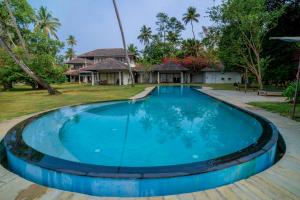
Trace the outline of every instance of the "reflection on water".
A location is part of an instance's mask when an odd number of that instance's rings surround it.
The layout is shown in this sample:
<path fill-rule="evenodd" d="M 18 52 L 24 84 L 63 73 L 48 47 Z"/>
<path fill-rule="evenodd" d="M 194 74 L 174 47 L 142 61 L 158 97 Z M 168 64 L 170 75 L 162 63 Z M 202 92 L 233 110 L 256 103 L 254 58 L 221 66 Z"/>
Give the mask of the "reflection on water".
<path fill-rule="evenodd" d="M 211 159 L 237 151 L 248 146 L 257 140 L 263 130 L 255 119 L 207 96 L 200 93 L 189 87 L 158 87 L 146 101 L 124 102 L 117 102 L 65 108 L 45 116 L 31 124 L 26 129 L 23 137 L 27 144 L 42 152 L 65 159 L 81 162 L 112 166 L 157 166 L 189 163 Z"/>

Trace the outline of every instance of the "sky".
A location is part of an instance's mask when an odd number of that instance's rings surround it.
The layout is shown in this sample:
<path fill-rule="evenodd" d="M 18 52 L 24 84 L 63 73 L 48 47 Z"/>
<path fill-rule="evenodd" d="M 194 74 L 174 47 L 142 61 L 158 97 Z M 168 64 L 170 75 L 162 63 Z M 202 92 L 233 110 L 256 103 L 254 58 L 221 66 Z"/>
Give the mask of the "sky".
<path fill-rule="evenodd" d="M 117 48 L 122 47 L 122 42 L 117 20 L 114 10 L 112 0 L 28 0 L 35 10 L 41 6 L 45 6 L 51 11 L 52 15 L 60 20 L 61 26 L 58 31 L 59 40 L 65 41 L 69 35 L 74 35 L 77 41 L 75 48 L 76 55 L 99 48 Z M 182 16 L 186 11 L 189 6 L 195 7 L 200 15 L 199 23 L 195 25 L 195 32 L 198 33 L 202 32 L 202 26 L 208 26 L 212 24 L 207 16 L 206 10 L 210 7 L 219 4 L 221 0 L 117 0 L 118 5 L 125 34 L 127 44 L 134 43 L 140 50 L 143 46 L 137 38 L 139 34 L 140 29 L 143 25 L 150 26 L 155 33 L 155 24 L 157 12 L 165 12 L 171 17 L 175 17 L 182 20 Z M 191 38 L 192 34 L 191 27 L 187 25 L 187 29 L 182 34 L 183 38 Z"/>

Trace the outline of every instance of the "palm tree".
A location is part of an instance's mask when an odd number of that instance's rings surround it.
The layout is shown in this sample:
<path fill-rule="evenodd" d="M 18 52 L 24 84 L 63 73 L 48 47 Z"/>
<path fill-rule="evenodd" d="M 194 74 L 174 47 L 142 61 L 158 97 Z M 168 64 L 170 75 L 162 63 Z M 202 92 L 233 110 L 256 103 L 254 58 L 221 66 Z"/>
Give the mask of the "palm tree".
<path fill-rule="evenodd" d="M 57 30 L 61 25 L 58 19 L 53 17 L 51 13 L 46 8 L 42 6 L 38 11 L 35 21 L 35 31 L 40 31 L 49 37 L 52 35 L 53 36 L 57 39 L 58 39 L 57 33 L 56 35 Z"/>
<path fill-rule="evenodd" d="M 136 58 L 139 54 L 138 49 L 134 44 L 129 44 L 128 47 L 128 51 L 134 55 Z"/>
<path fill-rule="evenodd" d="M 49 94 L 51 95 L 60 94 L 60 92 L 53 88 L 45 81 L 37 75 L 21 60 L 15 55 L 9 46 L 1 36 L 0 34 L 0 45 L 3 49 L 7 51 L 8 55 L 12 58 L 17 65 L 19 65 L 22 70 L 31 78 L 44 88 L 47 89 Z M 21 32 L 18 26 L 17 25 L 16 20 L 12 11 L 10 8 L 9 3 L 7 0 L 5 0 L 5 3 L 7 8 L 14 27 L 22 44 L 22 48 L 23 47 L 26 54 L 27 59 L 29 59 L 29 54 L 25 44 L 25 41 L 21 34 Z"/>
<path fill-rule="evenodd" d="M 73 48 L 77 43 L 77 42 L 74 36 L 73 35 L 69 35 L 69 37 L 67 39 L 67 44 Z"/>
<path fill-rule="evenodd" d="M 152 39 L 152 32 L 151 28 L 146 26 L 147 25 L 143 25 L 141 29 L 140 30 L 140 36 L 139 34 L 138 38 L 142 44 L 143 43 L 144 45 L 148 45 L 150 42 L 151 37 Z"/>
<path fill-rule="evenodd" d="M 130 75 L 131 83 L 132 86 L 134 86 L 134 80 L 132 70 L 130 64 L 130 60 L 128 54 L 127 48 L 125 47 L 127 47 L 125 39 L 125 37 L 121 21 L 120 16 L 119 14 L 117 5 L 115 0 L 113 0 L 114 9 L 116 14 L 120 30 L 122 38 L 123 46 L 123 47 L 125 51 L 125 55 L 129 71 Z"/>
<path fill-rule="evenodd" d="M 75 53 L 73 49 L 72 48 L 68 48 L 66 52 L 66 53 L 65 57 L 70 60 L 74 58 L 75 57 Z"/>
<path fill-rule="evenodd" d="M 12 25 L 15 29 L 22 46 L 23 49 L 28 60 L 29 56 L 29 53 L 26 47 L 25 41 L 24 40 L 22 36 L 18 26 L 16 22 L 16 20 L 10 7 L 9 2 L 8 0 L 4 0 L 5 5 L 8 11 L 9 15 L 11 19 Z M 9 32 L 8 34 L 10 34 Z"/>
<path fill-rule="evenodd" d="M 44 88 L 47 89 L 49 94 L 51 95 L 60 94 L 60 92 L 59 92 L 53 88 L 46 82 L 41 78 L 34 73 L 24 62 L 17 57 L 6 43 L 4 39 L 0 36 L 0 46 L 7 51 L 8 55 L 12 58 L 17 65 L 19 65 L 22 70 L 31 78 Z"/>
<path fill-rule="evenodd" d="M 194 31 L 193 22 L 194 22 L 198 23 L 199 21 L 198 19 L 200 16 L 199 12 L 198 14 L 195 7 L 189 7 L 187 11 L 188 12 L 183 15 L 183 19 L 182 19 L 186 25 L 187 24 L 189 23 L 191 24 L 193 36 L 193 37 L 195 41 L 195 35 Z"/>

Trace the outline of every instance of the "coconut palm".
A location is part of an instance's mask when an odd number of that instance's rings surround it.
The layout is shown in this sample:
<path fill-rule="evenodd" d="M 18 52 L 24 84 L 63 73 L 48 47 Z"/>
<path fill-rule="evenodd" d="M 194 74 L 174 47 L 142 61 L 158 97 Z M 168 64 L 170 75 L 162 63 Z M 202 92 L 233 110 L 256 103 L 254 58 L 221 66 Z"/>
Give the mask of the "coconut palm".
<path fill-rule="evenodd" d="M 197 22 L 199 22 L 198 17 L 199 19 L 200 15 L 197 11 L 195 7 L 189 7 L 187 11 L 188 12 L 183 15 L 183 19 L 182 19 L 186 25 L 187 24 L 190 23 L 192 28 L 193 37 L 195 41 L 195 36 L 193 22 L 199 23 Z"/>
<path fill-rule="evenodd" d="M 74 36 L 73 35 L 69 35 L 69 37 L 67 39 L 67 44 L 73 48 L 77 43 L 77 42 Z"/>
<path fill-rule="evenodd" d="M 134 80 L 132 70 L 130 64 L 130 60 L 128 54 L 126 42 L 124 33 L 123 28 L 120 17 L 117 5 L 115 0 L 113 0 L 114 9 L 116 14 L 120 30 L 122 38 L 123 46 L 123 47 L 125 51 L 125 55 L 128 67 L 129 73 L 130 73 L 131 85 L 134 86 Z"/>
<path fill-rule="evenodd" d="M 19 65 L 22 70 L 31 78 L 44 88 L 47 89 L 49 94 L 51 95 L 60 94 L 60 92 L 53 88 L 45 81 L 37 75 L 20 59 L 16 56 L 4 39 L 0 36 L 0 45 L 8 54 L 14 61 L 17 65 Z M 25 50 L 27 59 L 29 59 L 29 54 L 26 48 L 25 41 L 21 34 L 21 32 L 18 26 L 17 25 L 16 20 L 12 11 L 10 8 L 9 3 L 7 0 L 5 0 L 5 3 L 9 13 L 11 20 L 13 23 L 19 38 L 21 40 L 22 46 L 24 49 Z"/>
<path fill-rule="evenodd" d="M 152 39 L 152 32 L 151 28 L 146 26 L 147 25 L 143 25 L 141 29 L 140 30 L 140 36 L 139 34 L 138 38 L 142 44 L 143 43 L 145 45 L 149 44 L 150 42 L 151 37 Z"/>
<path fill-rule="evenodd" d="M 75 53 L 73 49 L 72 48 L 68 48 L 65 54 L 65 57 L 70 60 L 74 58 L 75 57 Z"/>
<path fill-rule="evenodd" d="M 129 44 L 128 47 L 128 51 L 134 55 L 136 58 L 139 54 L 138 49 L 134 44 Z"/>
<path fill-rule="evenodd" d="M 53 36 L 57 39 L 58 39 L 57 33 L 56 35 L 57 30 L 61 25 L 58 19 L 53 17 L 51 13 L 46 8 L 42 6 L 38 11 L 35 21 L 35 31 L 40 31 L 48 36 L 48 37 Z"/>
<path fill-rule="evenodd" d="M 4 0 L 5 5 L 8 11 L 12 24 L 12 25 L 15 29 L 21 44 L 24 50 L 25 54 L 28 60 L 29 57 L 29 53 L 26 47 L 25 41 L 24 40 L 22 36 L 18 26 L 16 22 L 16 20 L 10 7 L 9 2 L 8 0 Z M 9 38 L 10 37 L 10 33 L 8 33 Z M 13 41 L 12 39 L 11 41 Z"/>
<path fill-rule="evenodd" d="M 53 88 L 45 81 L 34 73 L 25 63 L 16 56 L 7 44 L 4 39 L 0 36 L 0 46 L 4 49 L 5 49 L 8 54 L 14 61 L 17 65 L 19 65 L 22 70 L 31 78 L 44 88 L 47 89 L 49 94 L 51 95 L 60 94 L 60 92 L 59 92 Z"/>

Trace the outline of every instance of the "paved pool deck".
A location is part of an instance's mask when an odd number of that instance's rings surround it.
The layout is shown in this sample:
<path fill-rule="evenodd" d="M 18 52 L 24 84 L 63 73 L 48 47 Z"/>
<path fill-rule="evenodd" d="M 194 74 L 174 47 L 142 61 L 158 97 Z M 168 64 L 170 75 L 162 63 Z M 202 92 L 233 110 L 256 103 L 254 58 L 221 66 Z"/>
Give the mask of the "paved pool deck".
<path fill-rule="evenodd" d="M 121 199 L 125 200 L 129 199 L 152 200 L 200 200 L 204 199 L 213 200 L 242 200 L 271 199 L 278 200 L 295 199 L 300 199 L 300 123 L 281 116 L 277 114 L 268 112 L 248 105 L 242 100 L 242 93 L 233 95 L 228 95 L 232 91 L 202 90 L 203 92 L 220 99 L 236 105 L 251 111 L 265 117 L 274 123 L 282 134 L 287 146 L 286 153 L 282 159 L 270 168 L 247 179 L 242 180 L 229 185 L 224 186 L 214 189 L 204 191 L 178 195 L 142 198 L 121 198 L 97 197 L 59 190 L 38 185 L 28 181 L 0 166 L 0 200 L 31 200 L 35 199 L 42 200 L 112 200 Z M 5 121 L 0 123 L 0 141 L 9 129 L 16 124 L 33 115 L 28 115 Z M 255 99 L 255 96 L 250 97 Z"/>

